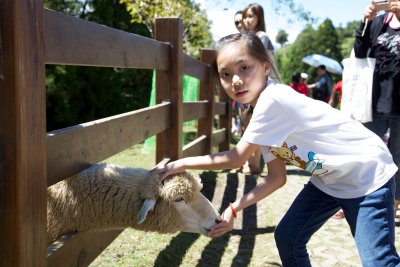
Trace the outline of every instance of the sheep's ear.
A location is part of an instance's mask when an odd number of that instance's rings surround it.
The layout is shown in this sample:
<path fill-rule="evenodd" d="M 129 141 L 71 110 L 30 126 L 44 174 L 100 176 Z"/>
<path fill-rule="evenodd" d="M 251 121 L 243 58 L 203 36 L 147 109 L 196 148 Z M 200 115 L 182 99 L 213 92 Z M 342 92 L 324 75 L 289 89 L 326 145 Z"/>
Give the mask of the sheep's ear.
<path fill-rule="evenodd" d="M 140 210 L 138 218 L 138 224 L 139 224 L 143 223 L 146 218 L 147 215 L 149 211 L 153 209 L 156 203 L 156 200 L 154 199 L 145 199 L 145 200 Z"/>

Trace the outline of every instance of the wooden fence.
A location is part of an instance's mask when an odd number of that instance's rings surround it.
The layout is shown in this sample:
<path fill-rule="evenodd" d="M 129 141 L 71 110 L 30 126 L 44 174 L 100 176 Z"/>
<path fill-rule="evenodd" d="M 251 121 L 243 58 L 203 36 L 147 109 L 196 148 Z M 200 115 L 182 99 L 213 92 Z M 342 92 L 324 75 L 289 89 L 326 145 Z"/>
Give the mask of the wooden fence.
<path fill-rule="evenodd" d="M 183 53 L 182 46 L 183 23 L 180 18 L 159 18 L 155 24 L 155 40 L 118 30 L 45 9 L 41 0 L 30 1 L 22 0 L 1 0 L 0 5 L 0 222 L 0 266 L 85 266 L 95 259 L 121 231 L 107 231 L 99 233 L 83 233 L 67 236 L 48 247 L 46 241 L 46 207 L 47 187 L 140 142 L 153 135 L 157 135 L 156 150 L 156 162 L 166 157 L 173 160 L 185 156 L 207 154 L 214 145 L 221 150 L 229 149 L 230 129 L 230 104 L 219 101 L 214 92 L 210 64 L 214 50 L 201 50 L 201 62 Z M 46 133 L 46 109 L 45 64 L 51 64 L 129 68 L 156 69 L 156 105 L 146 108 Z M 182 79 L 183 73 L 200 79 L 199 101 L 187 103 L 182 102 Z M 198 119 L 198 139 L 182 147 L 182 122 Z M 214 125 L 217 117 L 218 127 Z"/>

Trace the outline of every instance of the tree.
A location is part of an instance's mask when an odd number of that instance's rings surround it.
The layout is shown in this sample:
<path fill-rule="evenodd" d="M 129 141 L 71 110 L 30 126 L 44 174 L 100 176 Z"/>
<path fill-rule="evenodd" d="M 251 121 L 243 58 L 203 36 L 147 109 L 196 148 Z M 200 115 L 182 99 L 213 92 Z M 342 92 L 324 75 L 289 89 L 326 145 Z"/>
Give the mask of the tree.
<path fill-rule="evenodd" d="M 326 56 L 330 57 L 340 62 L 342 58 L 340 51 L 339 40 L 338 34 L 330 19 L 326 19 L 318 28 L 316 35 L 316 42 L 315 53 L 322 54 Z"/>
<path fill-rule="evenodd" d="M 346 58 L 349 57 L 354 44 L 355 34 L 356 29 L 360 26 L 360 22 L 358 21 L 351 21 L 353 22 L 348 22 L 346 26 L 337 28 L 338 35 L 339 39 L 340 47 L 342 58 Z"/>
<path fill-rule="evenodd" d="M 284 82 L 286 83 L 290 83 L 293 72 L 298 71 L 310 73 L 311 69 L 312 70 L 310 66 L 306 65 L 302 62 L 303 57 L 314 52 L 311 51 L 315 51 L 316 43 L 316 31 L 309 24 L 298 36 L 293 44 L 289 45 L 284 48 L 277 51 L 277 65 L 278 63 L 280 73 Z"/>
<path fill-rule="evenodd" d="M 166 0 L 149 0 L 145 1 L 125 0 L 119 0 L 120 3 L 125 5 L 132 18 L 132 22 L 143 23 L 153 32 L 154 26 L 155 18 L 160 17 L 179 17 L 183 19 L 184 33 L 184 43 L 183 45 L 185 52 L 194 57 L 199 58 L 199 54 L 200 48 L 204 48 L 211 47 L 213 44 L 212 36 L 210 30 L 211 23 L 207 18 L 205 11 L 200 9 L 200 6 L 195 1 L 189 0 L 178 0 L 174 1 Z"/>
<path fill-rule="evenodd" d="M 148 106 L 150 98 L 152 74 L 152 70 L 107 68 L 68 66 L 58 66 L 48 65 L 46 69 L 47 111 L 47 129 L 51 130 L 65 127 L 113 115 Z M 192 1 L 187 0 L 173 1 L 148 1 L 100 0 L 45 0 L 44 5 L 48 8 L 87 20 L 125 31 L 130 32 L 148 37 L 152 36 L 152 27 L 155 17 L 164 16 L 178 16 L 184 19 L 184 47 L 186 52 L 198 58 L 200 47 L 210 47 L 212 43 L 210 24 L 204 12 Z M 141 20 L 135 19 L 133 10 L 140 10 Z"/>
<path fill-rule="evenodd" d="M 284 44 L 288 42 L 288 33 L 284 30 L 280 29 L 277 34 L 276 38 L 276 42 L 280 44 L 282 48 L 284 45 Z"/>
<path fill-rule="evenodd" d="M 65 127 L 93 120 L 148 106 L 150 95 L 152 70 L 108 68 L 69 66 L 48 65 L 46 69 L 47 111 L 47 129 L 51 130 Z M 145 25 L 131 22 L 131 17 L 124 5 L 119 4 L 117 0 L 95 0 L 79 1 L 57 0 L 45 0 L 45 7 L 71 15 L 129 32 L 131 32 L 149 37 L 150 33 Z"/>

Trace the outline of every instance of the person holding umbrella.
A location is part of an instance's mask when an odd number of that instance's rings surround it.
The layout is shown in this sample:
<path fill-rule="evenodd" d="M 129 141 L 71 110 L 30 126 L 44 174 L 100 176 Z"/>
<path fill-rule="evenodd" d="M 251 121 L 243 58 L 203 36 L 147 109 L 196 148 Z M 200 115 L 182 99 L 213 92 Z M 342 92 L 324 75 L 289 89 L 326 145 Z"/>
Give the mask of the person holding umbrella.
<path fill-rule="evenodd" d="M 314 99 L 322 101 L 328 103 L 330 96 L 332 92 L 332 82 L 328 74 L 327 74 L 325 65 L 319 65 L 317 68 L 317 76 L 318 74 L 317 82 L 309 85 L 308 86 L 309 89 L 313 89 L 312 94 L 312 95 Z"/>

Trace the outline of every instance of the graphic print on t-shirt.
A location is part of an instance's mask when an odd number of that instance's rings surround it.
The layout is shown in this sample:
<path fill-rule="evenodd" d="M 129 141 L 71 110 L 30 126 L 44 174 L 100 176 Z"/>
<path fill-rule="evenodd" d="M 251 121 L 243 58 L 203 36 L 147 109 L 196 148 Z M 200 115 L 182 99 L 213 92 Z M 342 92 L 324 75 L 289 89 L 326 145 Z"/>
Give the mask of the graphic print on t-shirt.
<path fill-rule="evenodd" d="M 313 174 L 318 175 L 324 174 L 328 172 L 328 170 L 324 169 L 322 164 L 324 160 L 318 158 L 313 151 L 308 152 L 308 157 L 307 162 L 303 160 L 293 152 L 298 149 L 296 145 L 289 147 L 285 141 L 280 148 L 274 147 L 267 147 L 272 154 L 276 157 L 284 161 L 284 162 L 288 162 L 296 166 Z"/>
<path fill-rule="evenodd" d="M 378 72 L 381 76 L 393 78 L 399 73 L 400 69 L 400 61 L 398 60 L 400 56 L 400 35 L 394 30 L 389 28 L 388 31 L 380 35 L 377 39 L 377 45 L 375 53 L 376 59 L 375 71 Z"/>

